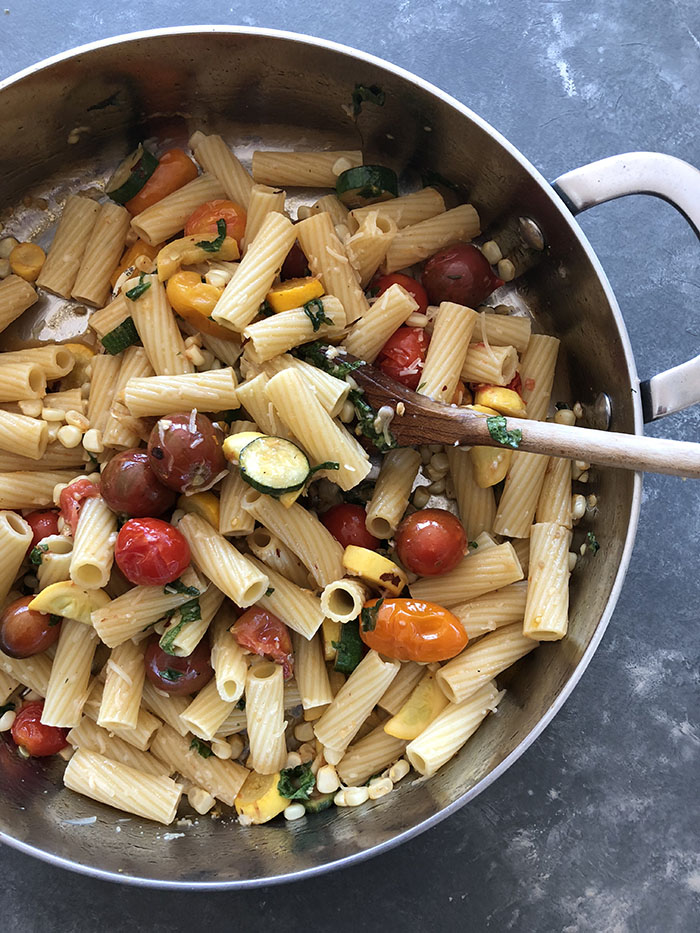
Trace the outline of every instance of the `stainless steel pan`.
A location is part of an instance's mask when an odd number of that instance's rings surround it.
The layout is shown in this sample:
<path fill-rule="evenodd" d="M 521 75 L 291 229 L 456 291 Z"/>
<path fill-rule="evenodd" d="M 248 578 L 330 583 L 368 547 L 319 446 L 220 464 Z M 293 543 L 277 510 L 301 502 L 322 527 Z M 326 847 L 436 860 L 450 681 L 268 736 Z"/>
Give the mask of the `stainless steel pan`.
<path fill-rule="evenodd" d="M 621 195 L 643 192 L 666 198 L 700 230 L 700 171 L 672 157 L 643 152 L 618 156 L 569 172 L 551 186 L 512 145 L 466 107 L 420 79 L 377 59 L 329 42 L 268 30 L 204 27 L 142 33 L 96 43 L 43 62 L 0 85 L 0 223 L 12 220 L 11 233 L 36 237 L 51 224 L 55 206 L 68 191 L 94 186 L 139 140 L 152 136 L 183 144 L 194 127 L 220 132 L 244 154 L 259 146 L 363 148 L 370 159 L 404 169 L 407 183 L 427 169 L 453 180 L 478 208 L 484 225 L 513 216 L 534 219 L 549 244 L 544 260 L 513 287 L 504 300 L 529 310 L 543 331 L 558 335 L 564 344 L 556 397 L 585 402 L 592 421 L 608 420 L 613 430 L 642 433 L 643 423 L 700 400 L 700 357 L 640 384 L 621 312 L 600 264 L 574 218 L 577 212 Z M 608 469 L 593 477 L 601 514 L 577 533 L 593 528 L 602 547 L 599 556 L 583 558 L 573 576 L 570 633 L 563 642 L 541 646 L 504 678 L 508 692 L 497 716 L 489 718 L 463 752 L 430 781 L 408 781 L 394 793 L 360 810 L 332 810 L 300 822 L 241 830 L 233 820 L 200 818 L 190 826 L 164 828 L 132 820 L 62 790 L 59 764 L 22 760 L 0 741 L 0 839 L 55 864 L 110 879 L 152 885 L 198 888 L 240 887 L 304 877 L 378 853 L 430 827 L 475 797 L 521 755 L 558 711 L 590 661 L 614 609 L 632 550 L 640 504 L 641 476 Z M 3 348 L 82 333 L 85 313 L 46 304 L 3 335 Z M 384 107 L 367 104 L 356 122 L 349 107 L 355 84 L 379 85 L 385 93 Z"/>

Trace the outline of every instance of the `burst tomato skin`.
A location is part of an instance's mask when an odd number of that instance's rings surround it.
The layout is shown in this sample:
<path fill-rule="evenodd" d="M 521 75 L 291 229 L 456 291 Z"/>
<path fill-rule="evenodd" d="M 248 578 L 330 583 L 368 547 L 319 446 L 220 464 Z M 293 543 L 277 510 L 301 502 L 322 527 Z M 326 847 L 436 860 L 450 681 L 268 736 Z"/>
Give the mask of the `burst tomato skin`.
<path fill-rule="evenodd" d="M 340 503 L 327 511 L 322 517 L 322 522 L 325 526 L 344 548 L 350 545 L 354 545 L 374 550 L 378 548 L 380 541 L 366 529 L 366 511 L 362 506 L 349 503 Z"/>
<path fill-rule="evenodd" d="M 193 411 L 174 414 L 161 418 L 153 428 L 149 439 L 148 452 L 150 465 L 158 480 L 169 488 L 187 495 L 208 490 L 224 472 L 227 464 L 222 449 L 222 435 L 206 415 Z"/>
<path fill-rule="evenodd" d="M 163 153 L 155 170 L 143 187 L 133 198 L 124 205 L 132 216 L 138 214 L 180 188 L 197 177 L 198 173 L 197 167 L 193 161 L 183 150 L 175 148 Z"/>
<path fill-rule="evenodd" d="M 275 615 L 258 606 L 254 606 L 246 610 L 237 620 L 231 628 L 231 632 L 240 646 L 282 665 L 284 680 L 293 676 L 293 652 L 290 634 L 286 625 Z"/>
<path fill-rule="evenodd" d="M 86 478 L 82 478 L 72 483 L 62 490 L 59 500 L 60 508 L 60 515 L 70 527 L 72 535 L 75 536 L 81 504 L 87 499 L 100 496 L 100 487 Z"/>
<path fill-rule="evenodd" d="M 29 552 L 42 540 L 46 537 L 58 534 L 58 520 L 59 514 L 58 510 L 37 510 L 31 512 L 24 516 L 24 520 L 32 527 L 33 537 L 28 549 Z"/>
<path fill-rule="evenodd" d="M 381 296 L 386 290 L 394 284 L 397 284 L 404 288 L 414 299 L 418 303 L 417 313 L 425 314 L 428 306 L 428 296 L 424 287 L 414 278 L 405 274 L 399 273 L 393 273 L 382 276 L 374 282 L 373 287 L 377 289 L 377 296 Z"/>
<path fill-rule="evenodd" d="M 160 648 L 157 634 L 149 641 L 144 658 L 147 678 L 156 688 L 173 696 L 189 696 L 197 692 L 213 678 L 213 671 L 210 661 L 210 646 L 207 638 L 202 639 L 190 655 L 183 657 L 176 657 L 165 652 Z"/>
<path fill-rule="evenodd" d="M 410 389 L 415 390 L 419 385 L 430 339 L 424 328 L 402 326 L 395 331 L 382 348 L 377 358 L 377 364 L 384 373 L 398 382 Z"/>
<path fill-rule="evenodd" d="M 126 522 L 119 531 L 115 549 L 115 560 L 120 570 L 129 581 L 136 585 L 160 586 L 172 582 L 180 576 L 190 563 L 190 550 L 187 540 L 175 527 L 164 521 L 152 518 L 134 518 Z"/>
<path fill-rule="evenodd" d="M 16 745 L 23 748 L 31 757 L 46 757 L 56 754 L 68 745 L 67 739 L 68 729 L 44 725 L 41 721 L 41 717 L 44 706 L 44 700 L 25 703 L 15 717 L 11 730 L 12 737 Z"/>
<path fill-rule="evenodd" d="M 216 199 L 205 203 L 196 208 L 185 223 L 184 231 L 185 235 L 202 234 L 216 238 L 218 234 L 217 221 L 222 218 L 226 224 L 226 235 L 236 240 L 239 245 L 244 235 L 247 215 L 245 209 L 238 203 L 224 199 Z"/>
<path fill-rule="evenodd" d="M 459 243 L 443 248 L 426 261 L 423 271 L 422 279 L 431 303 L 438 304 L 443 301 L 451 301 L 474 308 L 497 288 L 505 283 L 493 273 L 491 266 L 478 248 L 470 244 Z"/>
<path fill-rule="evenodd" d="M 454 568 L 464 556 L 467 545 L 465 531 L 458 519 L 449 510 L 429 508 L 416 511 L 402 521 L 396 532 L 395 538 L 398 555 L 403 565 L 413 572 L 425 576 L 433 576 L 445 573 Z"/>
<path fill-rule="evenodd" d="M 365 603 L 365 618 L 369 616 L 374 622 L 374 628 L 368 628 L 365 619 L 361 620 L 360 633 L 362 640 L 369 648 L 387 656 L 402 661 L 412 661 L 427 663 L 448 660 L 461 652 L 468 642 L 468 638 L 459 620 L 448 610 L 436 604 L 410 598 L 392 598 L 381 600 L 372 599 Z"/>

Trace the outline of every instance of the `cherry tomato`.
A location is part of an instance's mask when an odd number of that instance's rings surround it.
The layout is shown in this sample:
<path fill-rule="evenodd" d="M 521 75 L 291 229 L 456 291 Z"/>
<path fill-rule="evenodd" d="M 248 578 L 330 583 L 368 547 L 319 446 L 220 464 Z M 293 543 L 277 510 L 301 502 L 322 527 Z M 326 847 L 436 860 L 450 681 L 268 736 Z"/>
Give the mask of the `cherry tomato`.
<path fill-rule="evenodd" d="M 309 276 L 309 270 L 307 258 L 298 242 L 295 241 L 282 266 L 280 275 L 282 281 L 295 278 L 303 278 Z"/>
<path fill-rule="evenodd" d="M 132 215 L 138 214 L 180 188 L 198 176 L 198 169 L 194 162 L 183 150 L 175 148 L 167 151 L 160 157 L 157 167 L 144 186 L 133 198 L 126 202 L 125 206 Z"/>
<path fill-rule="evenodd" d="M 69 526 L 74 536 L 78 522 L 80 507 L 83 501 L 100 495 L 100 487 L 86 478 L 82 478 L 72 483 L 61 491 L 59 502 L 60 506 L 60 515 Z"/>
<path fill-rule="evenodd" d="M 284 680 L 293 676 L 293 658 L 291 638 L 287 626 L 275 615 L 259 607 L 255 606 L 243 612 L 232 627 L 231 632 L 240 646 L 282 665 Z"/>
<path fill-rule="evenodd" d="M 216 199 L 198 206 L 185 223 L 184 231 L 185 235 L 200 234 L 206 234 L 215 239 L 218 235 L 217 221 L 222 218 L 226 223 L 226 235 L 233 238 L 240 244 L 244 234 L 247 216 L 245 209 L 238 203 L 224 199 Z"/>
<path fill-rule="evenodd" d="M 126 578 L 135 585 L 147 585 L 160 586 L 175 581 L 190 564 L 190 550 L 187 540 L 175 527 L 164 521 L 153 518 L 135 518 L 127 521 L 120 530 L 116 540 L 115 557 L 117 565 Z"/>
<path fill-rule="evenodd" d="M 44 651 L 57 640 L 61 629 L 60 618 L 52 623 L 50 615 L 31 610 L 27 607 L 34 597 L 30 595 L 16 600 L 5 607 L 0 616 L 0 650 L 14 658 L 26 658 Z"/>
<path fill-rule="evenodd" d="M 28 549 L 28 552 L 39 543 L 43 538 L 58 534 L 58 520 L 59 514 L 58 510 L 37 510 L 29 513 L 23 516 L 24 520 L 29 524 L 33 532 L 33 537 Z"/>
<path fill-rule="evenodd" d="M 430 339 L 427 333 L 421 328 L 402 326 L 395 331 L 382 348 L 377 358 L 377 363 L 382 371 L 395 380 L 408 388 L 415 390 L 419 384 Z"/>
<path fill-rule="evenodd" d="M 360 627 L 361 638 L 368 647 L 396 660 L 428 663 L 450 659 L 460 653 L 468 641 L 467 634 L 459 621 L 451 612 L 436 604 L 408 598 L 393 598 L 366 602 Z"/>
<path fill-rule="evenodd" d="M 204 414 L 190 412 L 170 415 L 159 420 L 153 428 L 148 445 L 149 462 L 157 478 L 168 487 L 181 493 L 188 494 L 205 491 L 214 485 L 226 467 L 226 461 L 223 453 L 221 433 Z"/>
<path fill-rule="evenodd" d="M 506 388 L 510 389 L 515 392 L 522 397 L 523 388 L 520 373 L 516 371 L 515 375 Z"/>
<path fill-rule="evenodd" d="M 101 493 L 107 504 L 113 511 L 135 517 L 159 516 L 172 507 L 176 499 L 176 493 L 162 484 L 151 468 L 148 453 L 145 449 L 133 449 L 120 452 L 109 461 L 102 471 L 100 487 Z"/>
<path fill-rule="evenodd" d="M 46 757 L 56 754 L 68 745 L 67 739 L 68 729 L 45 725 L 40 721 L 44 706 L 44 700 L 28 702 L 23 705 L 17 714 L 11 728 L 12 737 L 16 745 L 23 748 L 33 757 Z"/>
<path fill-rule="evenodd" d="M 442 574 L 454 568 L 464 556 L 467 545 L 465 531 L 458 519 L 449 511 L 442 509 L 429 508 L 416 511 L 401 522 L 396 532 L 395 539 L 398 556 L 404 566 L 412 572 L 425 576 L 432 576 Z"/>
<path fill-rule="evenodd" d="M 322 522 L 343 547 L 354 545 L 374 550 L 378 548 L 380 541 L 366 529 L 366 510 L 361 506 L 348 503 L 341 503 L 328 510 L 322 517 Z"/>
<path fill-rule="evenodd" d="M 422 280 L 431 303 L 438 304 L 443 301 L 450 301 L 471 307 L 477 307 L 494 290 L 505 283 L 494 274 L 489 263 L 478 248 L 470 244 L 456 244 L 442 249 L 427 260 L 423 271 Z"/>
<path fill-rule="evenodd" d="M 144 659 L 147 679 L 157 688 L 171 695 L 188 696 L 197 692 L 211 680 L 213 673 L 210 661 L 210 648 L 207 638 L 203 639 L 189 656 L 177 657 L 164 652 L 159 645 L 158 635 L 149 640 Z"/>
<path fill-rule="evenodd" d="M 377 296 L 382 295 L 392 284 L 397 284 L 404 288 L 414 298 L 418 305 L 417 313 L 425 314 L 428 306 L 428 296 L 424 287 L 414 278 L 405 274 L 399 273 L 394 273 L 382 276 L 373 283 L 372 287 L 377 289 Z"/>

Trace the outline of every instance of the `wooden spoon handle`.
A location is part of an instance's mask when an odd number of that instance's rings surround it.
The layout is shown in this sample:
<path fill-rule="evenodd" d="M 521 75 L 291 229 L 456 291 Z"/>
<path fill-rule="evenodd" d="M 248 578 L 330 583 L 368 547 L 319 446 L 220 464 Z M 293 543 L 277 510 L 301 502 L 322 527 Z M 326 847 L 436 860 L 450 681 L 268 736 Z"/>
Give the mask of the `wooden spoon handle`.
<path fill-rule="evenodd" d="M 508 430 L 518 429 L 523 432 L 519 450 L 590 462 L 604 466 L 676 475 L 692 478 L 700 478 L 700 444 L 635 435 L 622 434 L 551 423 L 510 418 L 506 420 Z"/>

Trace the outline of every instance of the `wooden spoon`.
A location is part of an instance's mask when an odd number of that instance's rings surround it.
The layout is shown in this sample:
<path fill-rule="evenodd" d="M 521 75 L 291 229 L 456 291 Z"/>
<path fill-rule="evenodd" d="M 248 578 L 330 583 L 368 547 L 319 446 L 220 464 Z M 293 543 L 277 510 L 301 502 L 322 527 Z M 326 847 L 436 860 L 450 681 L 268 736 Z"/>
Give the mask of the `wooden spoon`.
<path fill-rule="evenodd" d="M 517 418 L 506 418 L 504 427 L 507 432 L 518 431 L 522 433 L 517 450 L 589 462 L 604 466 L 677 475 L 690 478 L 700 478 L 700 444 L 610 432 Z M 387 405 L 394 413 L 388 428 L 400 446 L 433 444 L 500 447 L 505 446 L 491 435 L 487 415 L 466 408 L 454 407 L 436 402 L 401 385 L 370 364 L 352 371 L 352 377 L 363 391 L 367 400 L 377 412 Z M 352 362 L 355 358 L 343 352 L 342 361 Z"/>

